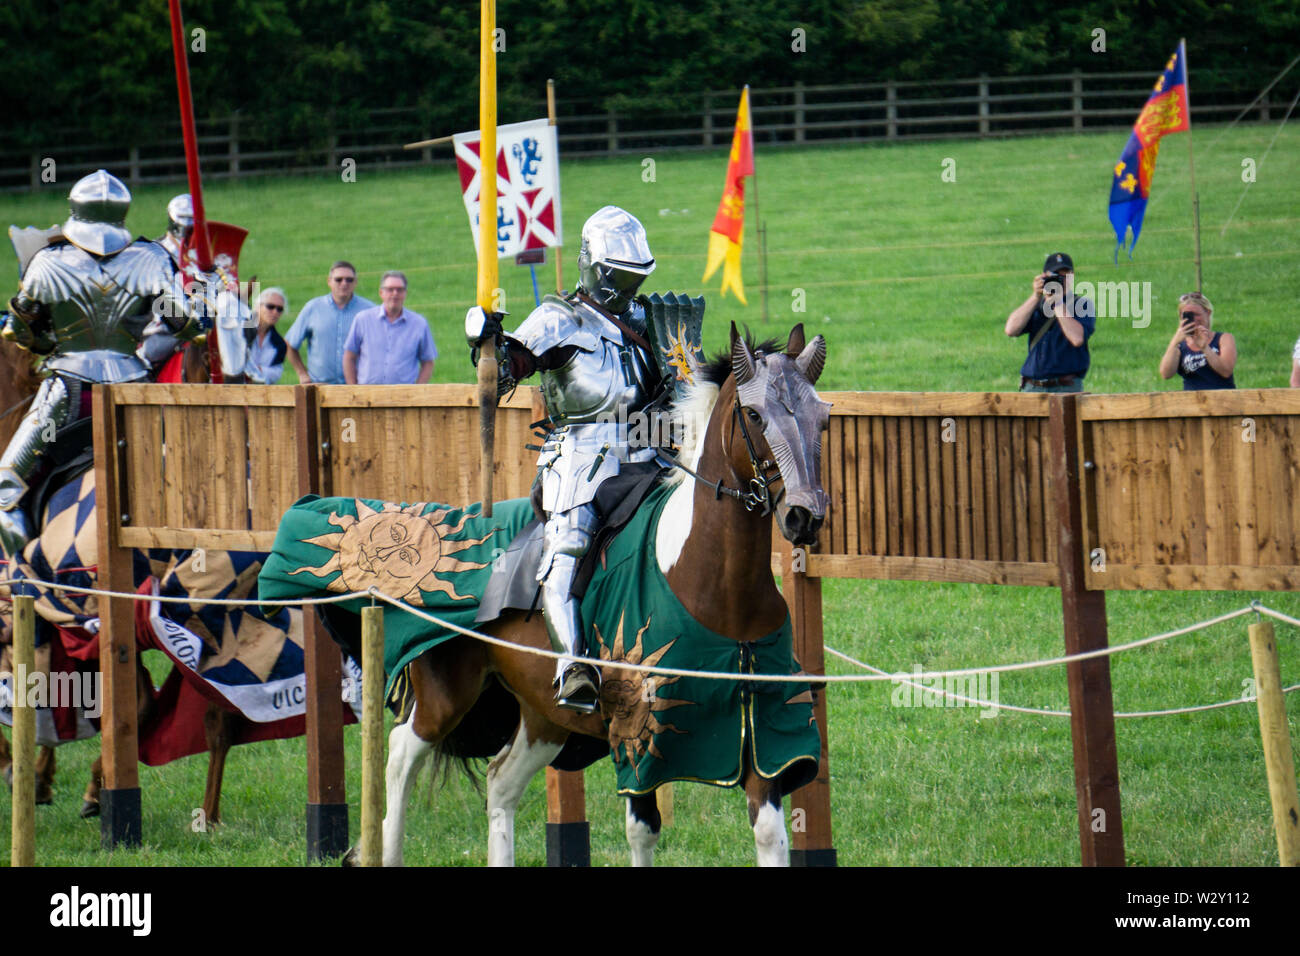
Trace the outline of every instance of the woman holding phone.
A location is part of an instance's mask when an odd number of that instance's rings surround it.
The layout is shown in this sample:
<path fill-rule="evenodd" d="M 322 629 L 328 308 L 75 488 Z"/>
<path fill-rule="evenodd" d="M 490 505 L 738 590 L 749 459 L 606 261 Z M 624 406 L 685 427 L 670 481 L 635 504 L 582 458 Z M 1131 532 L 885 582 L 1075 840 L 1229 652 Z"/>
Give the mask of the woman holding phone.
<path fill-rule="evenodd" d="M 1229 389 L 1235 388 L 1233 373 L 1237 359 L 1235 340 L 1231 334 L 1212 331 L 1212 305 L 1200 292 L 1191 292 L 1180 296 L 1178 305 L 1179 313 L 1179 325 L 1160 362 L 1159 370 L 1162 379 L 1169 379 L 1176 372 L 1183 377 L 1183 390 Z"/>

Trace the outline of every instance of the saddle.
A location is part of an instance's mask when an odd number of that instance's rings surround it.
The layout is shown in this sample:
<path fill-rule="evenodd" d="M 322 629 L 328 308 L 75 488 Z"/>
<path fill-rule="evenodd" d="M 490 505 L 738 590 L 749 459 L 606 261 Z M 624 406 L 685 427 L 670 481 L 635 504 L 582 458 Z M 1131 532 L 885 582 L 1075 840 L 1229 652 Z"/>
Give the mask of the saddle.
<path fill-rule="evenodd" d="M 536 576 L 544 548 L 544 522 L 534 494 L 533 505 L 539 517 L 528 523 L 515 537 L 495 564 L 492 575 L 482 597 L 475 623 L 480 624 L 494 620 L 507 610 L 534 611 L 540 591 Z M 667 469 L 656 462 L 624 464 L 619 474 L 604 482 L 597 491 L 594 502 L 602 523 L 575 576 L 572 593 L 581 600 L 603 554 Z"/>
<path fill-rule="evenodd" d="M 53 440 L 47 447 L 40 466 L 18 506 L 24 511 L 34 534 L 39 534 L 45 509 L 51 497 L 61 488 L 91 469 L 94 465 L 93 420 L 88 415 L 58 429 Z"/>

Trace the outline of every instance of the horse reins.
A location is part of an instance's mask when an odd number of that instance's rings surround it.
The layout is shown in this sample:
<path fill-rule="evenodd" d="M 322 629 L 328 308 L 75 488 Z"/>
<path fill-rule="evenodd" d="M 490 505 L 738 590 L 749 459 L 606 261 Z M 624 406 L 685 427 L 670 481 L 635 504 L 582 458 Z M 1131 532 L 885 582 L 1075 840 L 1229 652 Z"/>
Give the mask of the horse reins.
<path fill-rule="evenodd" d="M 768 477 L 767 472 L 776 466 L 776 462 L 766 459 L 760 463 L 742 413 L 742 409 L 737 395 L 733 410 L 733 423 L 739 423 L 755 477 L 750 480 L 748 492 L 726 487 L 720 479 L 715 482 L 704 477 L 667 453 L 660 451 L 658 457 L 667 464 L 680 469 L 696 480 L 713 489 L 716 500 L 725 494 L 743 504 L 747 511 L 753 511 L 761 505 L 761 515 L 766 516 L 772 512 L 777 502 L 784 493 L 784 487 L 774 500 L 771 493 L 771 483 L 781 478 L 779 471 L 775 479 Z M 724 443 L 724 457 L 730 458 Z M 732 473 L 739 479 L 733 467 Z"/>

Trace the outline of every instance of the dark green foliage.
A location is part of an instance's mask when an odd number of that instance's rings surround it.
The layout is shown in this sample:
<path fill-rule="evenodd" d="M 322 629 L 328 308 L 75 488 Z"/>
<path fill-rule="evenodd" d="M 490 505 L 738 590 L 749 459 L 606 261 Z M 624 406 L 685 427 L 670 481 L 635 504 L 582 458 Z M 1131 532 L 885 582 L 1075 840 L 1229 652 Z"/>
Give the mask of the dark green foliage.
<path fill-rule="evenodd" d="M 999 0 L 858 0 L 810 7 L 790 0 L 538 0 L 530 3 L 502 0 L 497 9 L 506 47 L 498 59 L 501 120 L 510 122 L 540 112 L 546 78 L 554 78 L 571 114 L 615 109 L 630 114 L 696 109 L 705 90 L 899 79 L 919 80 L 1071 71 L 1157 70 L 1182 35 L 1188 38 L 1194 97 L 1222 91 L 1255 92 L 1290 58 L 1300 42 L 1300 9 L 1287 0 L 1224 5 L 1195 0 L 1175 6 L 1095 0 L 1066 8 L 1039 0 L 1015 4 Z M 189 56 L 199 119 L 241 112 L 258 138 L 274 131 L 275 146 L 320 144 L 332 114 L 339 128 L 359 127 L 368 109 L 415 105 L 427 111 L 426 128 L 439 134 L 477 123 L 478 5 L 470 1 L 435 3 L 417 0 L 190 0 L 184 4 L 188 42 L 195 27 L 204 29 L 206 50 Z M 173 139 L 177 111 L 166 0 L 21 0 L 0 7 L 0 60 L 5 66 L 7 148 L 50 146 L 60 128 L 87 130 L 104 143 L 123 144 Z M 1096 28 L 1106 30 L 1106 53 L 1092 52 Z M 796 51 L 795 30 L 802 30 L 802 51 Z"/>

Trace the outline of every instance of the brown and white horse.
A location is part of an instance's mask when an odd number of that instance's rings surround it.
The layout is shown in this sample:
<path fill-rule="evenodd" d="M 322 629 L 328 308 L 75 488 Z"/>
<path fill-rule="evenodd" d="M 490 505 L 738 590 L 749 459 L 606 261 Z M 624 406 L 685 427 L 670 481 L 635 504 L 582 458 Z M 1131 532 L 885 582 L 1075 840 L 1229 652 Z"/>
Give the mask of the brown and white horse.
<path fill-rule="evenodd" d="M 680 474 L 658 524 L 656 557 L 670 587 L 687 611 L 704 627 L 739 642 L 755 641 L 782 626 L 788 610 L 770 571 L 772 514 L 785 537 L 797 546 L 814 543 L 829 501 L 821 486 L 821 434 L 828 424 L 828 408 L 813 387 L 824 366 L 826 347 L 821 335 L 806 344 L 802 324 L 794 328 L 783 352 L 769 344 L 755 348 L 738 336 L 733 324 L 730 353 L 705 367 L 693 395 L 676 412 L 687 425 L 707 422 L 698 441 L 681 456 L 699 479 Z M 553 704 L 552 660 L 459 636 L 434 648 L 409 665 L 415 704 L 411 717 L 390 734 L 383 844 L 384 865 L 401 865 L 406 806 L 416 771 L 438 746 L 445 744 L 495 675 L 518 700 L 520 719 L 512 739 L 487 768 L 488 865 L 514 864 L 513 815 L 528 782 L 559 754 L 571 733 L 606 739 L 602 717 L 559 710 Z M 759 865 L 789 865 L 780 778 L 766 779 L 755 772 L 745 747 L 744 785 Z M 654 791 L 627 799 L 626 830 L 633 865 L 650 865 L 661 825 Z M 483 631 L 527 647 L 550 649 L 541 617 L 514 612 L 484 627 Z M 771 509 L 753 510 L 715 491 L 760 492 L 769 480 Z"/>

